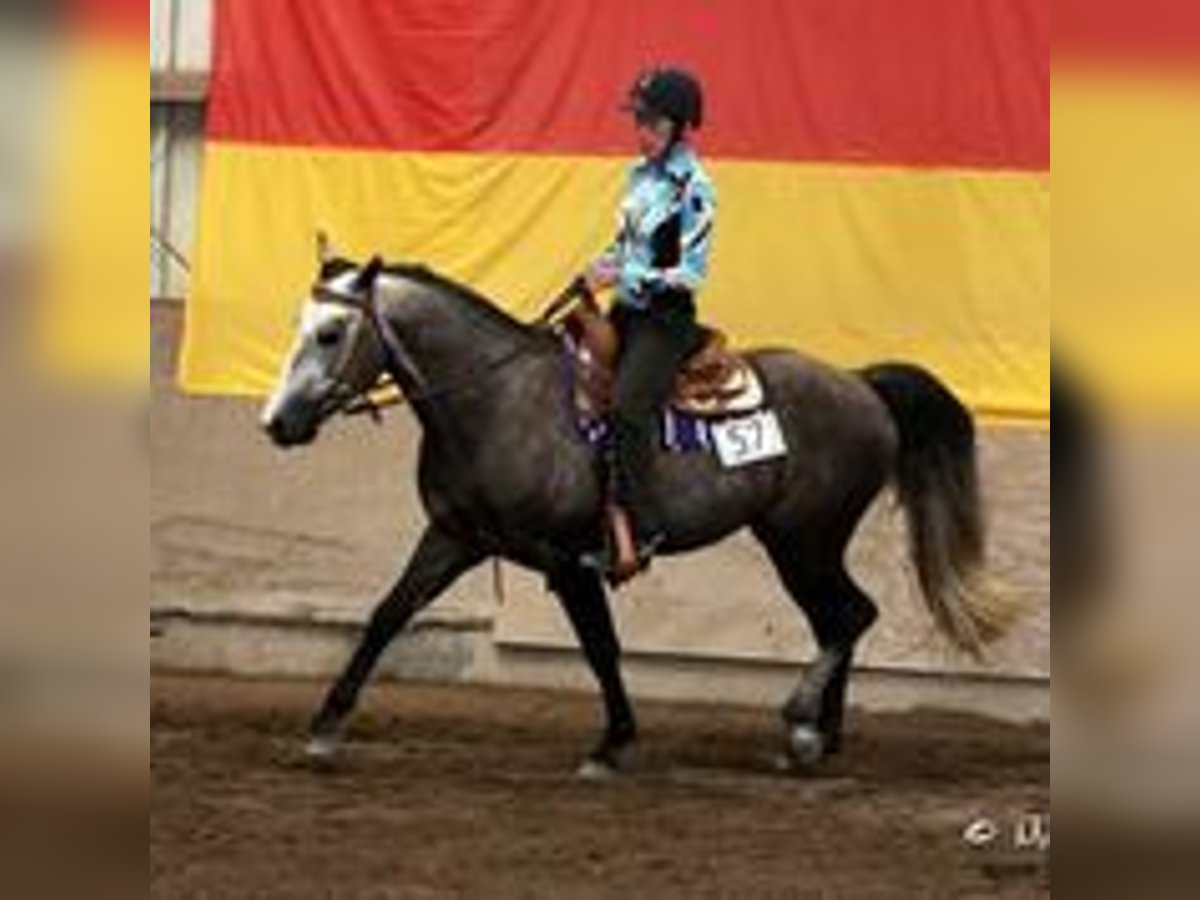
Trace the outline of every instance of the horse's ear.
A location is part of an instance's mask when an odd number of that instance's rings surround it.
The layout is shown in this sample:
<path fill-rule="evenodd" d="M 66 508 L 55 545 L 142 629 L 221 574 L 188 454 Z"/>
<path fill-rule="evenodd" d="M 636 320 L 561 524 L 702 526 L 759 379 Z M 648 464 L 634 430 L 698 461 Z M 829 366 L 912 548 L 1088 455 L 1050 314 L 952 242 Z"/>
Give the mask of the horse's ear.
<path fill-rule="evenodd" d="M 383 270 L 384 264 L 382 258 L 376 254 L 359 273 L 355 280 L 354 288 L 357 293 L 366 293 L 372 290 L 376 281 Z"/>
<path fill-rule="evenodd" d="M 335 255 L 329 235 L 323 229 L 319 229 L 316 233 L 316 245 L 318 265 L 322 268 L 331 262 L 335 259 Z"/>

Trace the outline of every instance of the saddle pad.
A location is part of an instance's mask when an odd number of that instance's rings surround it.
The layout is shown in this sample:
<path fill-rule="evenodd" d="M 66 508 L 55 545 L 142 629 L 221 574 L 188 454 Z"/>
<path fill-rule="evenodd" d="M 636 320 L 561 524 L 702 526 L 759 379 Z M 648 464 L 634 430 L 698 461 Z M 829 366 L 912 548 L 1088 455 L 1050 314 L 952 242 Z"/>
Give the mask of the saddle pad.
<path fill-rule="evenodd" d="M 715 452 L 711 426 L 717 421 L 689 415 L 673 409 L 665 409 L 661 421 L 661 445 L 664 450 L 675 453 L 702 452 Z M 601 450 L 608 446 L 611 435 L 611 431 L 606 420 L 590 415 L 574 406 L 576 426 L 580 435 L 589 446 Z"/>

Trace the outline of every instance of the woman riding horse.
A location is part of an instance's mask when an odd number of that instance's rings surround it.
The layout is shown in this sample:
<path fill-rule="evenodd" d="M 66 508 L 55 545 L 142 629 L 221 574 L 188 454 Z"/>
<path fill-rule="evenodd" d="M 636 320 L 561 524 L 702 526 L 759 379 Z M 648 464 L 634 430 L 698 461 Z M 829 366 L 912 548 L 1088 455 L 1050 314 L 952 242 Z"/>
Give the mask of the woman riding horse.
<path fill-rule="evenodd" d="M 616 299 L 609 316 L 620 338 L 612 420 L 613 454 L 611 475 L 613 488 L 612 547 L 602 564 L 614 580 L 624 580 L 645 567 L 664 538 L 651 473 L 661 409 L 669 398 L 679 366 L 697 343 L 695 295 L 706 278 L 715 214 L 715 191 L 688 138 L 703 122 L 702 86 L 692 74 L 676 68 L 654 68 L 641 75 L 630 90 L 626 109 L 633 114 L 641 160 L 633 165 L 619 215 L 618 237 L 589 268 L 584 278 L 592 292 L 616 286 Z"/>

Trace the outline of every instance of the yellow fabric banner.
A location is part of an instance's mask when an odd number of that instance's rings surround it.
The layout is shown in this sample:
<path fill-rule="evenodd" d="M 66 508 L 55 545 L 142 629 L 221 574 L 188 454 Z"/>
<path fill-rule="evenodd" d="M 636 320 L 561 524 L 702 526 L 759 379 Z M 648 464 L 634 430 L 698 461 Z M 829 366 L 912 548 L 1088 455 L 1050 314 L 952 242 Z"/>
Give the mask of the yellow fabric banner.
<path fill-rule="evenodd" d="M 702 319 L 729 331 L 741 346 L 784 345 L 848 366 L 889 358 L 916 360 L 939 372 L 980 413 L 1041 419 L 1049 413 L 1049 176 L 1038 173 L 715 160 L 707 164 L 718 188 L 719 216 L 709 282 L 699 298 Z M 518 316 L 528 317 L 610 239 L 626 164 L 615 158 L 521 154 L 383 153 L 220 143 L 208 147 L 194 279 L 181 372 L 185 390 L 258 395 L 270 389 L 292 335 L 294 315 L 315 273 L 314 231 L 326 228 L 344 252 L 364 258 L 377 251 L 394 260 L 421 262 L 472 285 Z"/>

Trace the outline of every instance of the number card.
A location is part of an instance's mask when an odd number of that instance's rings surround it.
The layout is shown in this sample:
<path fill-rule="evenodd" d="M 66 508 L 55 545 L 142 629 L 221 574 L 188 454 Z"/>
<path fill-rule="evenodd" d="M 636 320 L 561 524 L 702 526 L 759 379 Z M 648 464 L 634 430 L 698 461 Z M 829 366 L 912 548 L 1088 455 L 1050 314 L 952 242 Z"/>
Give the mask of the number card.
<path fill-rule="evenodd" d="M 770 410 L 764 410 L 750 416 L 714 423 L 712 427 L 712 433 L 719 460 L 725 468 L 734 468 L 786 455 L 787 450 L 776 414 Z"/>

